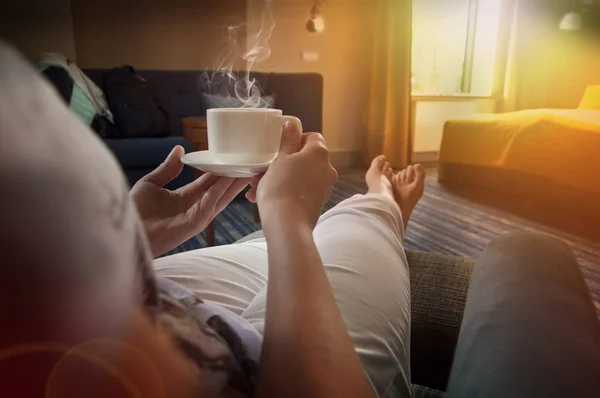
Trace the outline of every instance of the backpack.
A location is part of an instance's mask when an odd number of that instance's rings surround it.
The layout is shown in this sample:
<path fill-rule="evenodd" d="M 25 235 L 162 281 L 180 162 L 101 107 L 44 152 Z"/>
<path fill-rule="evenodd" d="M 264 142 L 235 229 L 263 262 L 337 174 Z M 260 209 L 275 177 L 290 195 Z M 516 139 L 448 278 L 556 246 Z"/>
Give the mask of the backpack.
<path fill-rule="evenodd" d="M 112 69 L 104 75 L 104 88 L 115 122 L 122 134 L 122 138 L 155 138 L 167 136 L 169 132 L 169 121 L 168 114 L 158 104 L 146 80 L 135 72 L 133 66 L 124 66 Z"/>

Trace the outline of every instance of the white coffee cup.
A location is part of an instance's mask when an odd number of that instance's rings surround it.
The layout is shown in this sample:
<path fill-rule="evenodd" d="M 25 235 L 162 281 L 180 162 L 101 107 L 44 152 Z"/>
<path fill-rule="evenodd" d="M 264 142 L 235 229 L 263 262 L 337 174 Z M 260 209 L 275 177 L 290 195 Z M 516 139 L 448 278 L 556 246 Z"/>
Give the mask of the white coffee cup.
<path fill-rule="evenodd" d="M 283 116 L 281 110 L 271 109 L 239 108 L 219 108 L 207 110 L 208 145 L 209 150 L 213 157 L 220 162 L 228 164 L 250 164 L 271 162 L 277 155 L 280 145 L 281 133 L 284 123 L 289 121 L 295 124 L 302 133 L 302 124 L 298 118 L 291 116 Z"/>

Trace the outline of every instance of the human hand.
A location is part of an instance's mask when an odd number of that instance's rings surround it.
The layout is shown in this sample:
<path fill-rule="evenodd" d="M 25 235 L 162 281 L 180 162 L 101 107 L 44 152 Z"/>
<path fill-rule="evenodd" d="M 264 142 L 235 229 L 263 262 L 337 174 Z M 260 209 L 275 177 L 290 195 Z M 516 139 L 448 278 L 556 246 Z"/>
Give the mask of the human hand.
<path fill-rule="evenodd" d="M 176 146 L 160 166 L 135 184 L 131 191 L 130 196 L 136 205 L 149 240 L 153 255 L 157 256 L 164 253 L 203 231 L 214 218 L 248 185 L 250 179 L 238 179 L 219 177 L 211 173 L 207 173 L 186 186 L 174 191 L 167 190 L 163 187 L 182 173 L 183 165 L 179 159 L 184 155 L 184 149 L 180 146 Z"/>
<path fill-rule="evenodd" d="M 252 180 L 252 189 L 246 194 L 249 200 L 258 203 L 263 223 L 266 229 L 271 223 L 284 218 L 287 223 L 297 222 L 307 223 L 312 229 L 316 224 L 323 206 L 331 195 L 333 186 L 338 177 L 337 171 L 331 165 L 328 152 L 322 136 L 317 133 L 309 133 L 301 134 L 294 124 L 288 122 L 284 125 L 279 153 L 264 176 L 260 176 Z"/>

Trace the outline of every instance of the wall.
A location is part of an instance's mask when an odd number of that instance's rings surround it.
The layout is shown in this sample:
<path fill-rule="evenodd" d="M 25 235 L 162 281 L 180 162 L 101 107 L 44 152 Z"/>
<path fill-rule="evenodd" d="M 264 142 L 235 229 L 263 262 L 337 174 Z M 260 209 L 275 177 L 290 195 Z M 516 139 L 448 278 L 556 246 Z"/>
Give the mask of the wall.
<path fill-rule="evenodd" d="M 430 152 L 439 152 L 445 122 L 451 119 L 462 118 L 467 118 L 479 113 L 494 113 L 496 110 L 495 100 L 491 98 L 452 98 L 420 100 L 419 97 L 413 97 L 413 131 L 414 137 L 413 152 L 417 153 Z"/>
<path fill-rule="evenodd" d="M 246 0 L 106 0 L 102 1 L 72 0 L 74 27 L 78 62 L 81 67 L 112 67 L 124 64 L 130 64 L 140 69 L 206 69 L 212 67 L 219 53 L 219 49 L 227 40 L 227 26 L 244 24 L 246 17 Z"/>
<path fill-rule="evenodd" d="M 178 0 L 166 1 L 154 0 L 100 1 L 72 0 L 73 20 L 78 64 L 82 67 L 110 67 L 123 64 L 131 64 L 141 69 L 203 69 L 212 67 L 226 45 L 227 25 L 237 25 L 260 15 L 265 0 Z M 362 148 L 364 133 L 364 116 L 368 90 L 369 41 L 370 2 L 362 0 L 328 0 L 321 9 L 327 23 L 325 33 L 318 35 L 309 33 L 305 28 L 312 4 L 310 0 L 273 0 L 273 13 L 276 23 L 271 42 L 272 53 L 267 61 L 255 66 L 255 70 L 279 72 L 317 72 L 324 76 L 324 121 L 323 132 L 332 151 L 357 151 Z M 315 51 L 321 56 L 317 62 L 305 62 L 301 60 L 301 51 Z M 240 32 L 240 39 L 244 39 L 244 32 Z"/>
<path fill-rule="evenodd" d="M 82 67 L 111 67 L 123 64 L 131 64 L 141 69 L 198 69 L 211 68 L 225 44 L 228 26 L 243 23 L 265 4 L 263 0 L 146 0 L 110 0 L 102 1 L 72 0 L 70 9 L 68 0 L 26 0 L 19 2 L 13 1 L 15 11 L 0 14 L 12 31 L 3 36 L 16 37 L 26 53 L 34 55 L 44 50 L 60 51 L 73 58 L 77 49 L 77 62 Z M 308 1 L 286 0 L 274 0 L 273 13 L 277 25 L 271 38 L 272 54 L 267 61 L 256 66 L 256 70 L 282 72 L 317 72 L 324 76 L 324 121 L 323 132 L 332 151 L 359 151 L 363 146 L 365 110 L 368 90 L 368 72 L 370 63 L 369 26 L 372 14 L 370 2 L 362 0 L 328 0 L 321 9 L 327 23 L 325 33 L 318 35 L 309 33 L 305 27 L 312 3 Z M 315 51 L 321 56 L 317 62 L 305 62 L 301 60 L 301 51 Z M 20 30 L 21 23 L 9 25 L 8 21 L 23 21 L 28 14 L 31 21 Z"/>
<path fill-rule="evenodd" d="M 311 34 L 306 29 L 306 24 L 309 18 L 312 1 L 276 0 L 273 3 L 273 12 L 276 24 L 270 43 L 272 51 L 270 58 L 266 61 L 255 66 L 260 71 L 286 72 L 318 72 L 324 77 L 324 118 L 323 133 L 331 150 L 337 152 L 359 151 L 363 148 L 364 130 L 364 120 L 368 91 L 368 72 L 370 63 L 369 32 L 369 22 L 372 14 L 370 1 L 360 0 L 327 0 L 322 7 L 322 14 L 325 19 L 326 28 L 322 34 Z M 252 13 L 257 14 L 265 2 L 260 0 L 248 0 L 249 21 L 253 20 Z M 305 62 L 300 58 L 303 51 L 317 52 L 320 59 L 316 62 Z"/>
<path fill-rule="evenodd" d="M 4 0 L 0 5 L 0 37 L 12 43 L 27 57 L 34 58 L 43 52 L 61 52 L 74 61 L 76 56 L 71 14 L 70 0 Z"/>
<path fill-rule="evenodd" d="M 600 25 L 600 18 L 591 16 L 586 22 L 582 30 L 575 32 L 564 32 L 558 28 L 563 15 L 570 10 L 572 4 L 571 0 L 521 0 L 520 4 L 517 31 L 515 66 L 516 105 L 519 109 L 540 108 L 577 108 L 587 84 L 600 84 L 600 33 L 597 29 Z"/>

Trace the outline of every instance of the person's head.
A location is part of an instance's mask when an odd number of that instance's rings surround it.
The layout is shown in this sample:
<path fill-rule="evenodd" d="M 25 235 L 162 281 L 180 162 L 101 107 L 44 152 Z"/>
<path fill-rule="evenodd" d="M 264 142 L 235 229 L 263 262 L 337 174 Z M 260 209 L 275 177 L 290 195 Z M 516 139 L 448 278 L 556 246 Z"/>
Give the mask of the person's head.
<path fill-rule="evenodd" d="M 147 309 L 157 304 L 152 282 L 151 259 L 135 207 L 129 199 L 126 181 L 116 161 L 96 136 L 71 114 L 51 87 L 16 53 L 0 41 L 0 209 L 0 396 L 43 396 L 54 397 L 85 396 L 129 396 L 158 397 L 184 394 L 189 384 L 197 383 L 190 367 L 157 331 Z"/>

